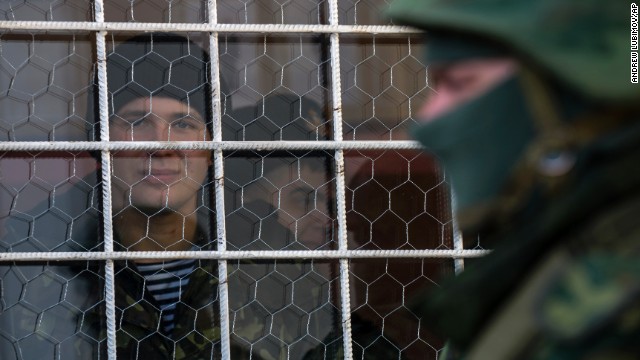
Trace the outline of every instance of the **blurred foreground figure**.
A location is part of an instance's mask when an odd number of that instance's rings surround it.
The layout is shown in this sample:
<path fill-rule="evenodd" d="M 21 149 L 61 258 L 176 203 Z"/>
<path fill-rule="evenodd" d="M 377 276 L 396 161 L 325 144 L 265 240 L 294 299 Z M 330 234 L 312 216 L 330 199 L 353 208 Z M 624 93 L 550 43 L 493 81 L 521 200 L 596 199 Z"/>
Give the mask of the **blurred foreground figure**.
<path fill-rule="evenodd" d="M 391 5 L 390 13 L 395 22 L 426 29 L 427 45 L 426 61 L 433 91 L 416 117 L 422 122 L 413 135 L 442 160 L 457 198 L 456 214 L 463 230 L 479 233 L 482 244 L 495 248 L 494 253 L 472 265 L 438 291 L 414 300 L 419 314 L 435 323 L 450 340 L 443 358 L 488 359 L 635 359 L 640 351 L 640 299 L 640 262 L 638 258 L 640 199 L 640 113 L 639 109 L 640 87 L 630 82 L 629 3 L 573 0 L 526 1 L 398 0 Z"/>

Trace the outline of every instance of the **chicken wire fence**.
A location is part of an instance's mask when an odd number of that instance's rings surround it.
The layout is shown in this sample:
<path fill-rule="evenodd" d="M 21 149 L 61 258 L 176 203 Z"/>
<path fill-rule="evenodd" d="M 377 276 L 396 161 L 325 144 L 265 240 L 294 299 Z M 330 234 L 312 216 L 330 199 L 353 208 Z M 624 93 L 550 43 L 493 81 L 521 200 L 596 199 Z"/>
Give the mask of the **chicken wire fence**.
<path fill-rule="evenodd" d="M 410 311 L 411 301 L 445 274 L 461 269 L 465 258 L 485 255 L 480 244 L 465 244 L 454 229 L 446 179 L 435 163 L 407 135 L 417 108 L 429 91 L 425 66 L 419 61 L 424 41 L 415 30 L 394 26 L 383 17 L 383 1 L 222 1 L 172 0 L 36 1 L 0 1 L 0 249 L 0 359 L 224 358 L 281 359 L 435 359 L 443 341 L 430 333 L 429 319 L 421 319 Z"/>

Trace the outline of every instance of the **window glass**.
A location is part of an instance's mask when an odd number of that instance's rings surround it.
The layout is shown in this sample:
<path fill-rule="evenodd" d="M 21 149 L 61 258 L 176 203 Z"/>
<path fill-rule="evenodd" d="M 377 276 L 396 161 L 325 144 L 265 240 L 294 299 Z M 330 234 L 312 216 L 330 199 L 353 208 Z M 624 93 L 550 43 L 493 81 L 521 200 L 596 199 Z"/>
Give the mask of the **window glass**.
<path fill-rule="evenodd" d="M 429 91 L 426 69 L 419 59 L 424 43 L 418 36 L 402 33 L 340 33 L 338 43 L 318 25 L 329 24 L 328 1 L 218 1 L 217 23 L 238 25 L 239 31 L 199 32 L 189 27 L 209 22 L 207 2 L 192 0 L 104 0 L 104 16 L 108 26 L 104 63 L 97 61 L 101 32 L 69 29 L 45 30 L 49 23 L 94 21 L 94 1 L 9 1 L 0 3 L 0 21 L 43 21 L 30 30 L 3 31 L 0 40 L 0 234 L 0 313 L 0 359 L 104 359 L 111 355 L 130 359 L 155 358 L 310 359 L 340 359 L 345 351 L 344 338 L 351 338 L 354 358 L 436 359 L 443 341 L 431 334 L 429 319 L 420 319 L 409 310 L 409 300 L 454 271 L 454 260 L 423 257 L 389 258 L 364 251 L 460 250 L 463 245 L 455 243 L 448 185 L 437 160 L 400 141 L 409 140 L 415 111 Z M 384 3 L 339 1 L 337 17 L 340 25 L 392 25 L 380 15 Z M 290 24 L 315 26 L 313 31 L 295 32 Z M 106 65 L 106 82 L 97 78 L 99 66 Z M 245 31 L 258 23 L 273 31 Z M 346 320 L 352 331 L 344 333 Z"/>
<path fill-rule="evenodd" d="M 0 1 L 0 20 L 19 21 L 91 21 L 93 12 L 92 2 L 83 0 L 42 0 L 36 1 L 14 0 Z"/>

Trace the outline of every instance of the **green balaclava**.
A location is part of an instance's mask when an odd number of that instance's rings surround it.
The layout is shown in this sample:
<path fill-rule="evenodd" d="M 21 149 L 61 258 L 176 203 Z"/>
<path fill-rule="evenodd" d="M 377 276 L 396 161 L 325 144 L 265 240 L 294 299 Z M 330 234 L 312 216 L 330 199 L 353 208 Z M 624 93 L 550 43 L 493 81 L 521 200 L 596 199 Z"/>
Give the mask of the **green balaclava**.
<path fill-rule="evenodd" d="M 413 136 L 438 157 L 449 178 L 456 197 L 456 212 L 463 213 L 491 206 L 507 182 L 514 167 L 535 135 L 534 127 L 517 74 L 502 81 L 486 92 L 471 100 L 415 128 Z M 456 36 L 429 33 L 426 58 L 428 65 L 437 65 L 472 59 L 505 57 L 504 51 L 483 42 L 471 41 Z"/>
<path fill-rule="evenodd" d="M 611 122 L 611 113 L 635 109 L 640 95 L 640 87 L 629 82 L 629 24 L 620 20 L 629 14 L 629 3 L 617 2 L 570 0 L 473 0 L 393 0 L 387 13 L 397 24 L 413 26 L 427 31 L 429 52 L 427 58 L 430 66 L 440 57 L 445 63 L 464 59 L 493 57 L 478 48 L 486 46 L 505 50 L 507 55 L 521 60 L 521 68 L 514 76 L 517 81 L 507 80 L 479 97 L 417 130 L 415 134 L 424 144 L 438 154 L 448 171 L 458 198 L 458 214 L 475 210 L 482 204 L 511 203 L 500 212 L 508 217 L 534 187 L 548 194 L 548 189 L 556 190 L 571 177 L 571 171 L 558 175 L 572 166 L 571 153 L 592 141 L 600 134 L 613 128 L 625 117 L 616 115 L 620 120 Z M 462 129 L 473 126 L 476 132 L 465 131 L 467 141 L 477 142 L 474 147 L 464 142 L 465 152 L 458 149 L 461 142 L 443 138 L 451 135 L 447 123 Z M 489 105 L 499 91 L 505 95 L 503 104 Z M 480 128 L 476 121 L 489 116 L 484 111 L 497 116 Z M 535 168 L 537 163 L 552 164 L 550 174 Z M 497 125 L 502 126 L 519 127 L 513 134 L 500 130 Z M 443 33 L 459 36 L 460 42 L 438 37 Z M 523 102 L 515 97 L 526 99 L 527 110 L 518 112 Z M 496 193 L 497 189 L 506 189 L 508 196 Z M 526 186 L 517 185 L 539 175 Z M 558 164 L 561 171 L 555 172 L 553 167 Z M 486 166 L 479 170 L 476 161 Z M 534 119 L 526 130 L 529 120 Z M 514 93 L 507 91 L 510 86 Z"/>
<path fill-rule="evenodd" d="M 417 127 L 413 136 L 430 150 L 437 155 L 449 178 L 456 197 L 456 210 L 463 211 L 471 207 L 486 205 L 496 197 L 505 184 L 515 164 L 520 158 L 535 134 L 517 78 L 512 76 L 484 94 L 424 125 Z"/>

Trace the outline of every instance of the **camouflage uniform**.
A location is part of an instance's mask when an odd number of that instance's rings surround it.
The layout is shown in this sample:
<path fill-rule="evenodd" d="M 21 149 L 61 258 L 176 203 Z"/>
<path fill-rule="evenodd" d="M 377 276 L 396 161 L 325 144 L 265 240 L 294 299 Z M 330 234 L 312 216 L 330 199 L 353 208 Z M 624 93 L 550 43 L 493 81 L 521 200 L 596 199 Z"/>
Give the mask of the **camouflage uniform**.
<path fill-rule="evenodd" d="M 471 358 L 516 359 L 614 359 L 635 358 L 640 350 L 637 340 L 640 331 L 638 291 L 640 287 L 640 267 L 637 260 L 637 251 L 640 228 L 636 219 L 640 211 L 639 178 L 633 169 L 640 159 L 640 152 L 635 144 L 640 144 L 640 133 L 636 133 L 634 142 L 626 145 L 637 148 L 631 153 L 598 150 L 597 154 L 608 168 L 605 173 L 594 161 L 586 162 L 584 175 L 572 184 L 573 190 L 551 203 L 531 204 L 531 213 L 512 220 L 511 228 L 484 235 L 486 241 L 500 244 L 490 256 L 467 268 L 464 274 L 444 286 L 443 292 L 431 294 L 429 300 L 418 305 L 418 312 L 436 320 L 445 334 Z"/>
<path fill-rule="evenodd" d="M 219 303 L 217 299 L 217 265 L 210 261 L 201 261 L 190 275 L 188 285 L 181 295 L 181 301 L 177 304 L 175 328 L 170 336 L 161 332 L 159 305 L 145 288 L 144 278 L 135 271 L 135 265 L 122 262 L 116 262 L 115 290 L 116 312 L 116 336 L 117 358 L 124 359 L 151 358 L 156 359 L 219 359 L 220 353 Z M 104 303 L 89 315 L 91 326 L 100 328 L 100 339 L 106 339 Z M 248 351 L 234 346 L 232 351 L 237 355 L 248 358 Z M 103 340 L 101 348 L 102 357 L 106 358 L 106 342 Z M 104 284 L 100 283 L 95 292 L 100 292 Z"/>
<path fill-rule="evenodd" d="M 230 272 L 228 280 L 231 318 L 231 359 L 301 359 L 312 345 L 319 343 L 318 338 L 331 328 L 335 309 L 329 301 L 329 286 L 320 279 L 309 277 L 311 270 L 301 262 L 278 262 L 273 265 L 248 262 L 230 264 Z M 143 277 L 137 273 L 134 263 L 116 262 L 115 290 L 116 312 L 116 342 L 118 358 L 127 359 L 149 358 L 158 359 L 217 359 L 221 357 L 220 340 L 220 313 L 218 293 L 218 261 L 200 260 L 189 277 L 189 283 L 182 292 L 176 310 L 175 327 L 169 336 L 161 332 L 159 305 L 146 289 Z M 256 280 L 247 281 L 236 274 L 240 270 L 245 273 L 263 273 L 259 281 L 266 282 L 270 278 L 278 278 L 269 282 L 269 288 L 260 288 L 256 298 L 243 296 L 256 291 Z M 106 339 L 104 323 L 104 302 L 90 317 L 94 327 L 100 327 L 101 339 Z M 293 285 L 301 294 L 295 304 L 289 304 L 289 299 L 284 294 L 290 292 Z M 320 313 L 307 319 L 299 312 Z M 102 354 L 106 357 L 106 349 L 103 341 Z M 103 284 L 93 292 L 101 293 Z"/>
<path fill-rule="evenodd" d="M 324 347 L 326 343 L 323 339 L 332 330 L 340 327 L 338 310 L 331 295 L 335 292 L 334 282 L 319 273 L 321 264 L 299 261 L 235 261 L 229 263 L 229 301 L 232 332 L 231 336 L 232 340 L 249 348 L 263 359 L 276 360 L 301 360 L 313 348 L 317 346 Z"/>
<path fill-rule="evenodd" d="M 493 199 L 495 205 L 482 216 L 462 217 L 462 222 L 480 234 L 481 242 L 496 247 L 492 254 L 469 265 L 463 274 L 444 283 L 441 289 L 414 300 L 416 311 L 426 318 L 433 319 L 450 342 L 441 356 L 447 359 L 636 359 L 640 352 L 640 271 L 638 245 L 640 238 L 640 175 L 637 169 L 640 158 L 640 111 L 637 107 L 640 88 L 629 82 L 629 5 L 623 2 L 557 0 L 532 2 L 528 1 L 398 0 L 392 4 L 390 12 L 395 21 L 427 30 L 427 48 L 430 34 L 447 34 L 499 48 L 501 52 L 519 60 L 523 94 L 531 113 L 532 138 L 528 139 L 516 164 L 509 169 L 509 181 Z M 569 154 L 573 160 L 566 172 L 555 174 L 545 171 L 545 162 L 560 154 Z M 489 146 L 501 149 L 500 139 Z M 478 121 L 484 113 L 465 121 Z"/>
<path fill-rule="evenodd" d="M 5 359 L 40 359 L 57 350 L 62 359 L 106 359 L 106 322 L 104 296 L 104 269 L 101 261 L 43 264 L 21 263 L 0 265 L 0 358 Z M 229 263 L 229 302 L 231 313 L 231 359 L 300 359 L 335 327 L 336 309 L 331 300 L 330 280 L 317 275 L 310 263 L 281 261 L 260 263 L 243 261 Z M 118 359 L 216 359 L 221 358 L 217 261 L 199 260 L 177 306 L 175 327 L 170 337 L 160 332 L 160 308 L 145 288 L 144 280 L 137 272 L 132 262 L 115 261 L 116 348 Z M 66 238 L 68 230 L 51 226 L 51 218 L 43 217 L 29 221 L 20 220 L 19 214 L 12 214 L 5 226 L 6 234 L 0 243 L 5 251 L 48 251 L 54 249 L 61 251 L 86 251 L 100 249 L 98 225 L 99 211 L 91 208 L 84 211 L 93 214 L 81 227 L 78 223 L 71 239 Z M 69 200 L 81 197 L 80 186 L 63 195 L 56 194 L 56 205 L 85 206 Z M 50 229 L 45 238 L 34 238 L 29 228 Z M 37 205 L 34 211 L 41 213 L 52 211 L 49 202 Z M 258 280 L 269 284 L 268 288 L 254 289 Z M 291 290 L 296 292 L 295 298 L 290 300 Z"/>

